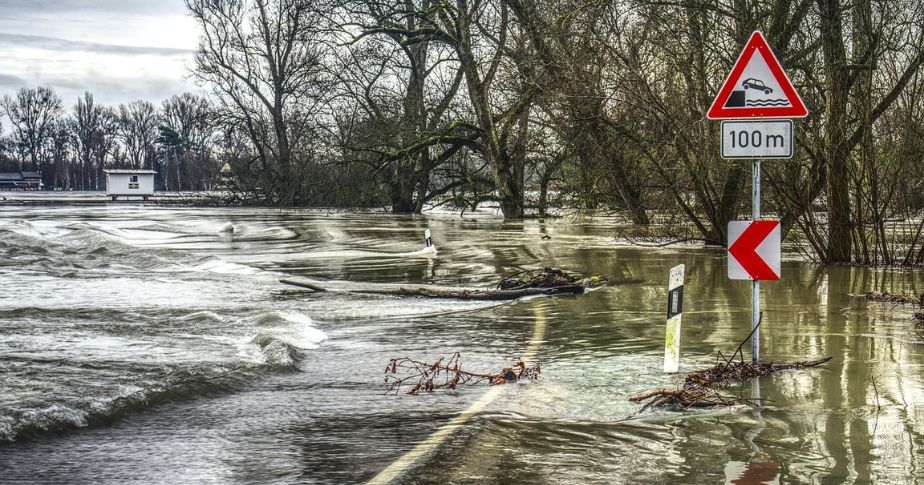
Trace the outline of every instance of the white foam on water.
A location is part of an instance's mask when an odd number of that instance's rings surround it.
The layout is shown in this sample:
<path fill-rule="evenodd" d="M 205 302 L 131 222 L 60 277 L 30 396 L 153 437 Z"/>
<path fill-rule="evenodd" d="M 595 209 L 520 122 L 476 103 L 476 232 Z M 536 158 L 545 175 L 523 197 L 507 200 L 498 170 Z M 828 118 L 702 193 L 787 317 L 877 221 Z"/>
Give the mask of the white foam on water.
<path fill-rule="evenodd" d="M 61 237 L 72 233 L 70 229 L 63 228 L 57 223 L 50 221 L 28 221 L 18 220 L 16 221 L 3 221 L 3 225 L 7 227 L 10 231 L 23 236 L 36 239 L 48 239 Z"/>
<path fill-rule="evenodd" d="M 226 222 L 217 232 L 221 234 L 234 234 L 238 232 L 236 227 L 230 222 Z"/>
<path fill-rule="evenodd" d="M 404 253 L 404 255 L 409 256 L 421 256 L 429 258 L 437 256 L 437 250 L 435 245 L 431 245 L 431 246 L 420 249 L 420 250 L 408 253 Z"/>
<path fill-rule="evenodd" d="M 293 365 L 298 358 L 298 350 L 316 349 L 321 343 L 328 338 L 327 334 L 313 325 L 313 320 L 306 315 L 292 311 L 274 311 L 259 316 L 254 323 L 256 334 L 251 338 L 239 341 L 240 347 L 239 355 L 257 363 L 275 365 Z M 257 348 L 258 352 L 254 353 Z"/>
<path fill-rule="evenodd" d="M 192 269 L 196 271 L 208 272 L 222 274 L 232 274 L 251 275 L 259 273 L 261 270 L 253 267 L 227 261 L 217 258 L 208 258 L 207 260 L 199 264 L 193 266 Z"/>
<path fill-rule="evenodd" d="M 216 322 L 225 322 L 226 318 L 212 311 L 205 310 L 203 311 L 199 311 L 188 314 L 179 318 L 179 320 L 184 321 L 209 320 Z"/>
<path fill-rule="evenodd" d="M 293 311 L 275 311 L 270 314 L 280 323 L 267 328 L 270 334 L 289 344 L 301 349 L 313 349 L 318 347 L 320 343 L 328 338 L 326 333 L 314 326 L 314 322 L 309 316 Z M 265 321 L 270 320 L 264 317 L 260 320 Z"/>

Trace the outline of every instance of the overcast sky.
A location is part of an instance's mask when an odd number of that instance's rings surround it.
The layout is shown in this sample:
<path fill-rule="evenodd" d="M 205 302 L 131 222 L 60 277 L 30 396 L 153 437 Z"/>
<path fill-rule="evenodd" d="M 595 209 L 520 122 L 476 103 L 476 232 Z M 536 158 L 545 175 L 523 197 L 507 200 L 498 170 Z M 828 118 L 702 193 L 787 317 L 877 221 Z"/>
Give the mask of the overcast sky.
<path fill-rule="evenodd" d="M 197 24 L 186 14 L 184 0 L 0 0 L 0 96 L 13 93 L 23 86 L 33 87 L 39 85 L 52 86 L 63 99 L 65 107 L 69 110 L 84 91 L 91 91 L 98 102 L 105 104 L 117 104 L 143 98 L 157 103 L 173 94 L 189 91 L 200 91 L 189 75 L 198 38 Z"/>

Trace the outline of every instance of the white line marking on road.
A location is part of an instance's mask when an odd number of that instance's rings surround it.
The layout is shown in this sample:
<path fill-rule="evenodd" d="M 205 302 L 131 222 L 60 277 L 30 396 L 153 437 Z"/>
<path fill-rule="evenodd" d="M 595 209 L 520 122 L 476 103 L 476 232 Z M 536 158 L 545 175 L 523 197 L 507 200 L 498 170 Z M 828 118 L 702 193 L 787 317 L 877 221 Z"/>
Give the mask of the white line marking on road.
<path fill-rule="evenodd" d="M 438 429 L 367 482 L 367 485 L 382 485 L 389 484 L 408 470 L 419 460 L 433 451 L 448 437 L 473 417 L 482 411 L 492 402 L 504 392 L 507 386 L 499 385 L 491 388 L 468 408 Z M 546 329 L 545 315 L 540 302 L 535 302 L 534 306 L 535 324 L 533 334 L 522 357 L 524 361 L 533 360 L 544 340 Z"/>

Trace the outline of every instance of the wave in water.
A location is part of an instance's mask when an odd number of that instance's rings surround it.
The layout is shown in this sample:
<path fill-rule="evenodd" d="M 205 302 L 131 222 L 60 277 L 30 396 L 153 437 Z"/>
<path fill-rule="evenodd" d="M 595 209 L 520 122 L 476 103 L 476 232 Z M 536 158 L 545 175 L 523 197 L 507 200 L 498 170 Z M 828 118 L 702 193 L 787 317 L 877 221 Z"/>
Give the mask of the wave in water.
<path fill-rule="evenodd" d="M 197 368 L 172 371 L 160 379 L 141 382 L 135 385 L 119 385 L 107 395 L 87 396 L 61 396 L 40 406 L 3 406 L 0 411 L 0 441 L 13 441 L 33 437 L 48 432 L 59 432 L 83 427 L 109 424 L 130 414 L 142 411 L 154 406 L 186 399 L 191 399 L 204 395 L 230 392 L 256 377 L 251 368 Z"/>
<path fill-rule="evenodd" d="M 318 347 L 328 336 L 314 326 L 311 317 L 295 311 L 271 311 L 244 318 L 236 318 L 208 310 L 201 310 L 182 315 L 165 316 L 173 321 L 158 329 L 163 345 L 194 345 L 200 351 L 190 353 L 188 360 L 178 360 L 175 356 L 166 362 L 154 361 L 143 363 L 127 354 L 120 358 L 116 354 L 101 360 L 88 356 L 75 360 L 67 357 L 50 360 L 25 355 L 0 361 L 0 371 L 9 378 L 7 393 L 0 400 L 0 442 L 26 439 L 48 432 L 59 432 L 83 427 L 109 424 L 128 415 L 162 404 L 208 395 L 232 392 L 250 382 L 275 374 L 299 371 L 298 365 L 304 358 L 304 352 Z M 124 348 L 151 341 L 154 321 L 148 321 L 141 334 L 120 339 L 119 345 Z M 37 389 L 29 380 L 36 371 L 49 375 L 46 384 Z M 35 318 L 37 309 L 25 312 L 13 310 L 2 313 L 8 317 L 17 315 Z M 153 343 L 150 351 L 163 351 L 167 348 Z M 46 317 L 55 318 L 54 312 L 46 311 Z M 38 346 L 40 335 L 31 339 Z M 93 320 L 100 315 L 86 315 Z M 201 356 L 195 361 L 190 360 L 197 354 Z M 192 335 L 187 332 L 198 332 L 202 335 Z"/>

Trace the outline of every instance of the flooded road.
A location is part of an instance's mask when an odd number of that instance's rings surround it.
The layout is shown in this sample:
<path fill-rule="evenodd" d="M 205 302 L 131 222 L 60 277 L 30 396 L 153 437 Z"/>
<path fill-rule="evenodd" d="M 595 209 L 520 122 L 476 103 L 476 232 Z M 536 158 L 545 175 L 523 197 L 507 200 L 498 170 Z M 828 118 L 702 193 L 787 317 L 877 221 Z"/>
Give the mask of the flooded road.
<path fill-rule="evenodd" d="M 144 483 L 213 482 L 362 483 L 398 462 L 397 483 L 924 483 L 924 331 L 914 328 L 910 307 L 868 302 L 855 296 L 871 289 L 917 294 L 924 290 L 921 272 L 821 266 L 784 260 L 782 281 L 763 284 L 762 359 L 780 362 L 833 355 L 823 368 L 775 375 L 728 389 L 728 393 L 764 399 L 762 410 L 684 412 L 661 410 L 636 416 L 640 406 L 626 399 L 635 393 L 677 385 L 683 377 L 662 375 L 665 287 L 670 266 L 686 263 L 681 373 L 714 364 L 717 352 L 731 353 L 750 330 L 750 284 L 726 279 L 725 251 L 699 248 L 648 249 L 615 244 L 612 221 L 605 219 L 504 222 L 497 217 L 433 213 L 423 217 L 250 209 L 177 208 L 118 205 L 0 205 L 0 481 Z M 279 277 L 303 276 L 342 286 L 354 282 L 493 286 L 503 275 L 542 265 L 605 275 L 616 283 L 580 297 L 545 297 L 503 304 L 333 293 L 315 294 L 279 284 Z M 410 396 L 385 394 L 382 371 L 390 358 L 407 356 L 430 361 L 459 351 L 466 369 L 493 373 L 525 354 L 543 362 L 541 379 L 533 383 Z M 430 227 L 438 252 L 434 259 L 421 256 L 423 229 Z M 407 455 L 436 432 L 435 445 Z M 230 221 L 234 234 L 220 232 Z"/>

